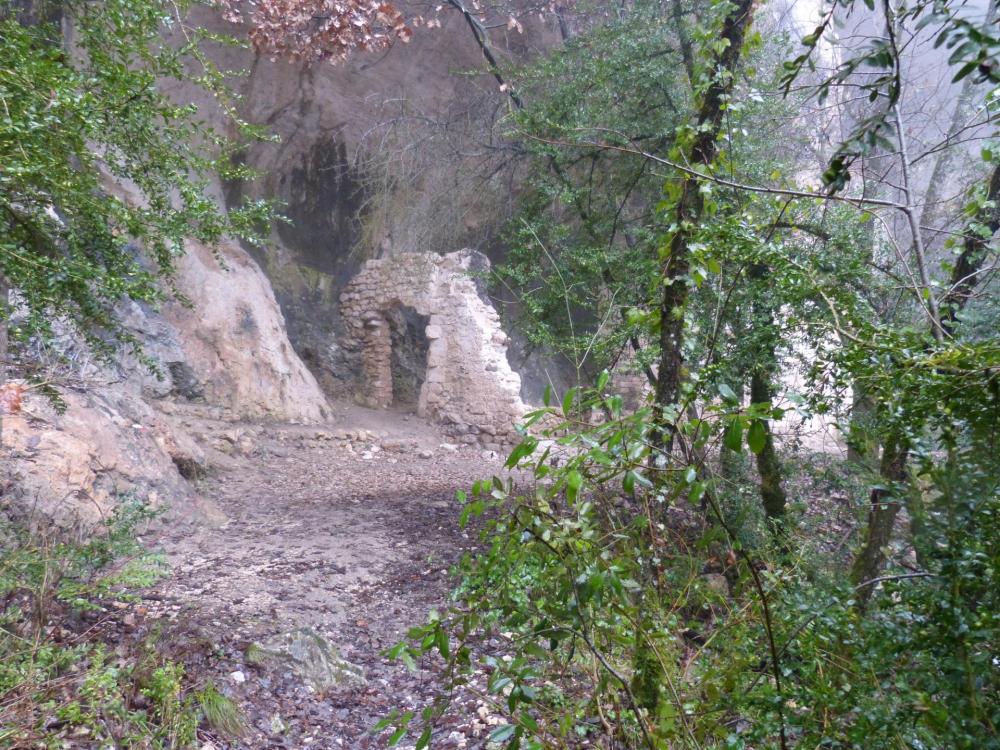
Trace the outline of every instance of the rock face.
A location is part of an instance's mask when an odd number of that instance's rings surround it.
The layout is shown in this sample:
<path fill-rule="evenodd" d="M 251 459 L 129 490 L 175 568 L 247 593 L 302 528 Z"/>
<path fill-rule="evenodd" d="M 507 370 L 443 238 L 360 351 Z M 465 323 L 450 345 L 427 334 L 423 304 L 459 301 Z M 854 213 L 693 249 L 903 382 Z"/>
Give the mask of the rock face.
<path fill-rule="evenodd" d="M 345 332 L 338 303 L 341 292 L 367 259 L 428 250 L 452 250 L 468 246 L 490 249 L 512 207 L 510 178 L 496 166 L 509 156 L 480 145 L 493 140 L 497 114 L 506 111 L 508 95 L 500 91 L 462 14 L 446 6 L 436 17 L 442 27 L 415 33 L 411 42 L 374 54 L 356 53 L 340 64 L 307 66 L 227 45 L 209 45 L 205 51 L 223 70 L 247 70 L 248 75 L 230 80 L 240 96 L 240 115 L 250 122 L 265 124 L 277 139 L 249 143 L 234 159 L 259 172 L 253 180 L 224 183 L 221 191 L 228 206 L 255 199 L 275 200 L 291 222 L 275 222 L 265 247 L 246 248 L 267 275 L 284 314 L 291 343 L 329 396 L 349 398 L 356 375 L 341 342 Z M 557 21 L 527 13 L 520 33 L 491 30 L 491 48 L 509 62 L 525 61 L 562 40 Z M 230 125 L 221 110 L 195 87 L 178 84 L 169 89 L 180 104 L 194 103 L 225 132 Z M 216 8 L 194 6 L 190 22 L 221 33 L 245 37 L 247 28 L 224 22 Z M 402 4 L 408 17 L 429 13 L 423 4 Z"/>
<path fill-rule="evenodd" d="M 267 125 L 281 140 L 253 143 L 235 158 L 261 173 L 249 182 L 211 186 L 222 204 L 262 198 L 279 200 L 293 224 L 275 224 L 266 251 L 229 243 L 214 250 L 193 242 L 178 263 L 178 287 L 193 305 L 167 304 L 160 312 L 139 304 L 122 305 L 128 328 L 137 333 L 162 372 L 156 377 L 128 360 L 112 376 L 96 367 L 70 373 L 73 381 L 118 382 L 114 387 L 64 395 L 70 408 L 59 416 L 34 396 L 28 413 L 7 418 L 0 451 L 0 489 L 6 499 L 89 515 L 105 511 L 121 488 L 171 504 L 179 515 L 205 514 L 190 482 L 205 470 L 186 427 L 162 418 L 171 400 L 203 402 L 220 408 L 223 419 L 258 418 L 303 422 L 323 421 L 328 414 L 327 394 L 350 398 L 360 381 L 360 366 L 381 372 L 386 387 L 385 360 L 361 358 L 369 333 L 343 324 L 341 292 L 369 257 L 379 257 L 415 290 L 398 292 L 400 306 L 381 304 L 370 309 L 386 321 L 389 339 L 372 338 L 389 347 L 388 371 L 409 372 L 411 408 L 452 426 L 456 443 L 482 441 L 495 450 L 523 408 L 495 311 L 476 297 L 474 283 L 463 271 L 480 256 L 446 257 L 399 255 L 421 248 L 454 248 L 477 242 L 486 247 L 510 206 L 510 183 L 490 165 L 455 157 L 465 142 L 481 143 L 507 95 L 498 91 L 462 15 L 445 12 L 443 27 L 378 56 L 356 55 L 343 65 L 308 68 L 218 44 L 205 50 L 225 69 L 251 71 L 238 82 L 242 117 Z M 526 23 L 524 34 L 495 33 L 494 43 L 513 59 L 526 59 L 560 39 L 555 22 Z M 228 125 L 219 108 L 190 86 L 163 84 L 180 103 L 200 105 L 200 116 L 226 130 Z M 239 35 L 246 31 L 223 22 L 215 9 L 194 8 L 192 22 Z M 361 275 L 386 292 L 392 271 L 365 266 Z M 132 187 L 109 181 L 105 189 L 132 200 Z M 364 390 L 366 400 L 384 405 L 386 396 Z M 394 329 L 397 351 L 414 356 L 392 359 Z M 478 69 L 482 77 L 453 74 Z"/>
<path fill-rule="evenodd" d="M 29 395 L 19 413 L 3 417 L 3 442 L 4 476 L 0 476 L 0 497 L 20 515 L 27 515 L 32 523 L 54 522 L 63 527 L 79 526 L 84 531 L 107 516 L 123 499 L 131 498 L 154 507 L 168 506 L 171 519 L 201 522 L 222 522 L 223 516 L 212 504 L 202 499 L 179 471 L 202 466 L 204 460 L 200 449 L 186 434 L 175 430 L 142 400 L 118 389 L 94 388 L 84 394 L 68 391 L 61 394 L 67 408 L 60 414 L 44 396 Z"/>
<path fill-rule="evenodd" d="M 152 506 L 167 505 L 173 518 L 215 521 L 222 518 L 190 483 L 206 474 L 205 459 L 187 428 L 166 418 L 167 400 L 206 402 L 227 419 L 268 417 L 286 422 L 320 422 L 329 416 L 325 395 L 289 343 L 284 320 L 266 276 L 240 246 L 226 242 L 213 249 L 193 242 L 178 261 L 177 286 L 191 304 L 168 303 L 161 312 L 132 302 L 122 305 L 122 321 L 142 340 L 145 353 L 157 363 L 159 376 L 126 356 L 110 370 L 81 355 L 80 342 L 66 330 L 54 344 L 67 359 L 82 363 L 70 375 L 84 390 L 59 389 L 68 409 L 60 415 L 44 397 L 30 396 L 22 413 L 4 417 L 0 462 L 0 498 L 20 513 L 36 513 L 65 525 L 87 526 L 107 515 L 120 499 L 129 495 Z M 126 188 L 112 188 L 127 195 Z"/>
<path fill-rule="evenodd" d="M 179 287 L 194 303 L 191 309 L 174 303 L 166 311 L 166 317 L 176 329 L 184 361 L 169 365 L 175 388 L 183 394 L 193 390 L 209 402 L 228 408 L 237 415 L 247 417 L 270 416 L 286 421 L 320 421 L 328 416 L 327 402 L 315 379 L 292 348 L 286 332 L 284 318 L 267 279 L 252 259 L 237 245 L 225 242 L 213 251 L 200 243 L 188 243 L 187 252 L 179 262 Z"/>
<path fill-rule="evenodd" d="M 513 425 L 527 410 L 520 397 L 520 378 L 509 366 L 506 355 L 507 336 L 501 328 L 496 310 L 482 299 L 470 270 L 488 268 L 486 258 L 472 250 L 465 250 L 442 256 L 423 253 L 403 254 L 392 258 L 368 261 L 341 296 L 342 312 L 350 334 L 344 348 L 360 353 L 362 378 L 357 391 L 359 400 L 370 407 L 392 407 L 410 387 L 393 368 L 394 346 L 407 337 L 398 333 L 399 321 L 421 316 L 426 322 L 423 333 L 427 341 L 424 377 L 416 402 L 417 414 L 451 426 L 460 433 L 478 435 L 482 442 L 490 443 L 513 437 Z"/>

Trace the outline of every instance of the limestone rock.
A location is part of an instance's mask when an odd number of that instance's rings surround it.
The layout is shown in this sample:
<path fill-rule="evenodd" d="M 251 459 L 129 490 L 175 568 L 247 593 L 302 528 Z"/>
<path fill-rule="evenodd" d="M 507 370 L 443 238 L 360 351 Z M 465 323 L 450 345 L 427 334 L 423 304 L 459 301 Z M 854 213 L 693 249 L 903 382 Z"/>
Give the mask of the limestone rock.
<path fill-rule="evenodd" d="M 3 417 L 3 435 L 0 447 L 0 486 L 10 486 L 3 499 L 63 526 L 88 527 L 107 517 L 123 498 L 130 496 L 153 507 L 167 507 L 169 518 L 221 523 L 225 518 L 214 504 L 204 499 L 181 474 L 181 468 L 195 474 L 206 468 L 204 455 L 189 437 L 178 431 L 133 393 L 107 388 L 95 388 L 85 393 L 66 390 L 61 395 L 66 407 L 60 414 L 44 396 L 29 394 L 20 413 Z"/>
<path fill-rule="evenodd" d="M 175 387 L 226 408 L 243 417 L 269 416 L 294 421 L 318 421 L 328 417 L 328 404 L 315 379 L 293 350 L 287 336 L 284 319 L 267 279 L 249 256 L 234 243 L 223 243 L 216 249 L 222 264 L 210 247 L 189 241 L 186 254 L 178 260 L 178 286 L 193 304 L 190 308 L 175 304 L 166 307 L 166 316 L 176 329 L 180 346 L 185 356 L 183 369 L 175 362 L 170 371 L 185 372 L 184 378 L 175 378 Z"/>
<path fill-rule="evenodd" d="M 191 305 L 169 302 L 159 312 L 138 303 L 125 302 L 119 312 L 126 327 L 132 330 L 143 343 L 145 354 L 159 364 L 160 374 L 151 374 L 130 357 L 123 357 L 120 369 L 150 397 L 176 396 L 191 401 L 205 401 L 241 417 L 270 417 L 290 421 L 311 422 L 327 419 L 330 407 L 316 380 L 293 349 L 270 282 L 249 254 L 234 241 L 224 240 L 214 246 L 194 241 L 185 242 L 185 253 L 176 260 L 176 287 Z M 138 204 L 143 201 L 134 187 L 107 178 L 103 188 L 125 201 Z"/>
<path fill-rule="evenodd" d="M 319 693 L 335 688 L 365 683 L 363 669 L 341 658 L 336 648 L 325 638 L 310 628 L 303 628 L 279 635 L 262 643 L 254 643 L 248 648 L 246 656 L 248 662 L 266 668 L 290 671 Z"/>

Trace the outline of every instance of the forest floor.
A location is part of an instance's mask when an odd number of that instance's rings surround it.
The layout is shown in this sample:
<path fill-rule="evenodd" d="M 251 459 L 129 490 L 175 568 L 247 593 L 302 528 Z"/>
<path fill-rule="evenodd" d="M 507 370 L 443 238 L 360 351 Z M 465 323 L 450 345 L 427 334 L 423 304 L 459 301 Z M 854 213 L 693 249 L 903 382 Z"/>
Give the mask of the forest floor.
<path fill-rule="evenodd" d="M 456 491 L 502 470 L 501 461 L 476 446 L 456 446 L 433 427 L 414 417 L 341 405 L 335 424 L 318 428 L 292 425 L 244 424 L 236 428 L 230 423 L 196 425 L 243 448 L 199 483 L 202 494 L 216 503 L 228 519 L 220 525 L 181 529 L 172 524 L 149 542 L 166 554 L 173 573 L 145 597 L 130 629 L 137 640 L 160 622 L 159 648 L 183 663 L 194 683 L 212 682 L 244 710 L 249 728 L 240 740 L 206 737 L 207 747 L 247 748 L 386 748 L 387 733 L 373 735 L 371 726 L 393 709 L 421 709 L 434 695 L 436 686 L 429 671 L 413 672 L 382 655 L 412 627 L 425 622 L 430 609 L 443 607 L 453 583 L 447 571 L 475 541 L 475 534 L 459 530 Z M 364 682 L 321 692 L 312 689 L 287 670 L 255 666 L 246 659 L 250 645 L 304 627 L 328 639 L 344 659 L 364 670 Z M 469 749 L 484 746 L 490 717 L 480 705 L 466 705 L 435 732 L 435 747 Z"/>

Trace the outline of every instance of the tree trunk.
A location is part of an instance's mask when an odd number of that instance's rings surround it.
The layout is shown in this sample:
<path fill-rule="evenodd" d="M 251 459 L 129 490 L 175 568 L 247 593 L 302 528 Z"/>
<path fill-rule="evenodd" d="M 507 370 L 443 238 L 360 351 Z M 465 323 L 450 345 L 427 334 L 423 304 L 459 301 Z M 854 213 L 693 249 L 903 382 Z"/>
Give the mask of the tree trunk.
<path fill-rule="evenodd" d="M 662 264 L 663 293 L 660 303 L 660 361 L 655 398 L 658 424 L 657 439 L 659 450 L 668 455 L 672 449 L 675 427 L 665 411 L 678 401 L 684 374 L 683 346 L 684 336 L 684 312 L 688 296 L 688 273 L 690 269 L 691 253 L 690 244 L 704 213 L 704 199 L 699 178 L 687 174 L 683 179 L 674 219 L 677 228 L 671 240 L 668 254 Z M 722 52 L 714 56 L 715 77 L 705 93 L 699 111 L 695 136 L 688 160 L 693 167 L 708 167 L 714 162 L 718 149 L 718 137 L 724 111 L 723 105 L 730 91 L 746 33 L 752 21 L 754 0 L 736 0 L 723 23 L 721 38 L 727 43 Z"/>
<path fill-rule="evenodd" d="M 765 433 L 765 441 L 763 449 L 756 455 L 756 462 L 760 480 L 760 493 L 766 516 L 771 521 L 779 522 L 783 519 L 786 508 L 786 494 L 782 485 L 781 467 L 777 455 L 772 431 L 768 423 L 764 421 Z M 770 403 L 773 397 L 772 389 L 765 371 L 759 367 L 754 369 L 750 384 L 750 395 L 751 403 Z"/>
<path fill-rule="evenodd" d="M 687 276 L 690 266 L 691 240 L 703 215 L 704 200 L 698 179 L 687 174 L 683 179 L 681 193 L 676 209 L 675 222 L 678 228 L 671 241 L 668 255 L 662 265 L 663 292 L 660 304 L 660 362 L 655 393 L 657 429 L 655 439 L 662 454 L 669 454 L 673 446 L 674 429 L 673 420 L 666 418 L 666 409 L 677 403 L 683 376 L 683 361 L 684 311 L 688 294 Z M 723 104 L 732 87 L 734 72 L 739 61 L 745 35 L 753 16 L 753 0 L 735 0 L 723 23 L 722 38 L 728 43 L 721 53 L 714 56 L 715 76 L 704 96 L 699 110 L 696 133 L 688 161 L 695 166 L 709 167 L 714 161 L 718 150 L 717 142 L 723 115 Z M 648 704 L 644 706 L 655 716 L 662 680 L 662 665 L 643 639 L 638 638 L 633 658 L 635 671 L 633 688 Z"/>
<path fill-rule="evenodd" d="M 987 199 L 991 202 L 969 224 L 964 236 L 963 249 L 955 263 L 951 276 L 949 290 L 941 304 L 941 328 L 950 335 L 954 335 L 958 315 L 968 302 L 980 279 L 979 272 L 987 255 L 991 238 L 1000 228 L 1000 164 L 994 168 L 987 191 Z M 884 547 L 888 544 L 899 505 L 898 501 L 888 502 L 884 500 L 891 492 L 884 488 L 905 480 L 908 447 L 902 437 L 895 433 L 886 440 L 880 465 L 880 475 L 884 486 L 872 490 L 866 537 L 854 563 L 853 579 L 857 585 L 878 576 L 885 562 Z M 871 597 L 874 586 L 865 586 L 859 591 L 858 599 L 862 609 Z M 975 230 L 976 225 L 985 226 L 989 232 L 989 237 Z"/>
<path fill-rule="evenodd" d="M 856 380 L 852 386 L 853 394 L 850 418 L 849 433 L 847 437 L 847 456 L 850 463 L 866 466 L 870 470 L 874 471 L 878 452 L 878 440 L 874 434 L 876 409 L 875 404 L 871 397 Z"/>
<path fill-rule="evenodd" d="M 753 281 L 755 292 L 751 318 L 761 354 L 752 369 L 750 384 L 750 404 L 772 403 L 774 395 L 771 379 L 777 368 L 777 346 L 780 335 L 775 322 L 775 311 L 770 303 L 766 288 L 770 270 L 765 263 L 753 263 L 747 277 Z M 783 519 L 786 507 L 786 494 L 782 485 L 781 466 L 778 459 L 772 430 L 769 422 L 764 421 L 765 441 L 762 449 L 755 457 L 760 482 L 759 489 L 765 514 L 770 521 L 778 523 Z"/>
<path fill-rule="evenodd" d="M 964 233 L 963 248 L 955 263 L 951 277 L 949 289 L 941 305 L 942 326 L 949 334 L 953 334 L 958 321 L 957 316 L 966 305 L 980 280 L 980 270 L 990 250 L 990 239 L 1000 228 L 1000 165 L 996 165 L 992 174 L 986 194 L 987 204 L 971 223 L 982 225 L 987 230 L 983 234 L 968 227 Z"/>
<path fill-rule="evenodd" d="M 894 523 L 900 507 L 898 484 L 906 480 L 906 462 L 908 455 L 908 447 L 905 442 L 896 436 L 890 436 L 885 443 L 880 464 L 880 474 L 885 484 L 872 489 L 865 540 L 861 550 L 853 563 L 852 579 L 856 586 L 878 577 L 886 561 L 885 549 L 890 542 Z M 875 587 L 872 583 L 857 590 L 857 597 L 860 608 L 864 609 L 871 597 Z"/>

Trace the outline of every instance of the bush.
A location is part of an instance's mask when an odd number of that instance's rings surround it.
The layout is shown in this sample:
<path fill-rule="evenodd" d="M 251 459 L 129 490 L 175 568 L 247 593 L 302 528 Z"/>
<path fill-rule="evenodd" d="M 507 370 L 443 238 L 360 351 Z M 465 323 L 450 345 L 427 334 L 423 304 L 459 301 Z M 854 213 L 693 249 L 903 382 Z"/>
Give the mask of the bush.
<path fill-rule="evenodd" d="M 22 525 L 4 519 L 0 531 L 5 543 L 0 551 L 0 747 L 112 746 L 134 748 L 186 748 L 194 745 L 203 710 L 203 694 L 212 690 L 210 685 L 199 692 L 187 683 L 183 666 L 160 657 L 154 645 L 155 635 L 136 645 L 102 642 L 100 624 L 108 621 L 107 609 L 136 600 L 136 590 L 150 585 L 167 573 L 163 558 L 142 548 L 135 532 L 154 515 L 146 506 L 126 499 L 105 523 L 72 541 L 56 533 L 31 533 Z"/>
<path fill-rule="evenodd" d="M 534 475 L 531 488 L 496 479 L 478 483 L 464 500 L 462 523 L 483 515 L 482 550 L 462 561 L 455 605 L 410 632 L 390 653 L 412 665 L 433 655 L 446 661 L 443 700 L 426 710 L 417 748 L 430 744 L 432 720 L 446 709 L 448 696 L 485 672 L 495 711 L 507 719 L 490 736 L 509 750 L 583 746 L 617 748 L 865 748 L 869 750 L 1000 747 L 1000 678 L 995 661 L 1000 635 L 1000 500 L 994 456 L 955 449 L 946 460 L 933 453 L 920 470 L 919 572 L 893 566 L 881 577 L 879 593 L 865 611 L 839 553 L 817 561 L 815 541 L 791 524 L 770 532 L 760 514 L 741 512 L 737 491 L 721 502 L 733 479 L 717 475 L 706 454 L 734 424 L 765 417 L 733 406 L 713 407 L 678 429 L 701 456 L 693 465 L 651 465 L 649 411 L 622 417 L 618 400 L 593 393 L 579 397 L 611 418 L 596 427 L 572 420 L 564 407 L 564 422 L 546 432 L 552 443 L 527 436 L 507 462 Z M 414 717 L 406 713 L 383 722 L 401 736 Z M 760 503 L 751 491 L 744 503 Z"/>

